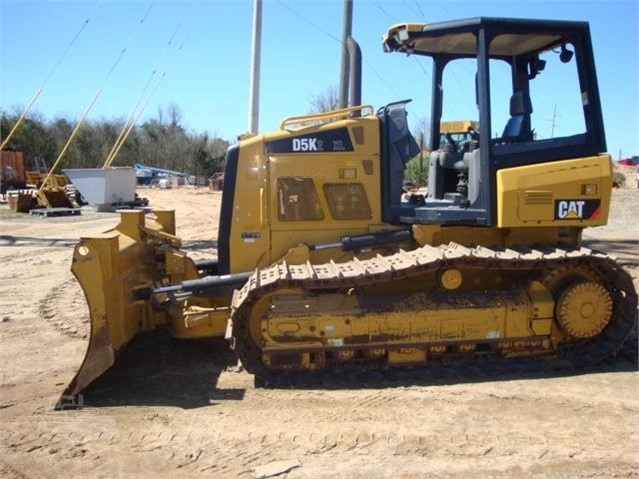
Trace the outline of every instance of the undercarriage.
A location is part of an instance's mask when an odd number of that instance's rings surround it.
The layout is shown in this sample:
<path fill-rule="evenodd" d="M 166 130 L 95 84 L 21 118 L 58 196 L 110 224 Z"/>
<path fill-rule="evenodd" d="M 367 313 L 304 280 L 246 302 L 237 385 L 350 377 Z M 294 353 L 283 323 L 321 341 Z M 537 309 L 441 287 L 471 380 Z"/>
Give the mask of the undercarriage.
<path fill-rule="evenodd" d="M 492 249 L 484 247 L 469 248 L 452 243 L 438 247 L 426 246 L 384 257 L 338 263 L 292 265 L 281 263 L 255 273 L 241 290 L 235 293 L 227 336 L 244 367 L 256 376 L 256 383 L 282 385 L 374 371 L 382 371 L 388 376 L 455 374 L 457 366 L 520 371 L 541 371 L 559 368 L 583 368 L 615 354 L 633 328 L 637 305 L 632 279 L 609 256 L 586 249 L 567 246 L 535 249 Z"/>

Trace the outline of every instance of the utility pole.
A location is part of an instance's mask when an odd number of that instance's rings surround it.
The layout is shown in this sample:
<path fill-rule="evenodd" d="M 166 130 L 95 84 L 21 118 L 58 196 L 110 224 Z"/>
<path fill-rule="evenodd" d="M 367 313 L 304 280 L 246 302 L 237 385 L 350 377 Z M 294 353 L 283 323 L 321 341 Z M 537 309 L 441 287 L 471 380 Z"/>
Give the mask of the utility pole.
<path fill-rule="evenodd" d="M 554 132 L 556 116 L 556 104 L 554 104 L 553 114 L 551 132 L 551 138 L 554 138 Z"/>
<path fill-rule="evenodd" d="M 262 0 L 254 0 L 253 20 L 252 43 L 250 82 L 249 102 L 248 129 L 248 133 L 257 133 L 259 128 L 259 105 L 260 83 L 261 40 L 262 12 Z"/>
<path fill-rule="evenodd" d="M 344 0 L 343 26 L 342 41 L 342 50 L 340 76 L 339 101 L 339 108 L 342 109 L 347 107 L 348 97 L 349 73 L 349 55 L 347 47 L 347 38 L 351 36 L 352 24 L 353 0 Z"/>
<path fill-rule="evenodd" d="M 424 156 L 423 158 L 424 142 L 424 134 L 423 129 L 421 132 L 420 130 L 419 141 L 420 152 L 419 155 L 419 173 L 418 186 L 420 187 L 425 186 L 427 185 L 422 184 L 423 178 L 424 180 L 423 169 L 423 164 Z"/>

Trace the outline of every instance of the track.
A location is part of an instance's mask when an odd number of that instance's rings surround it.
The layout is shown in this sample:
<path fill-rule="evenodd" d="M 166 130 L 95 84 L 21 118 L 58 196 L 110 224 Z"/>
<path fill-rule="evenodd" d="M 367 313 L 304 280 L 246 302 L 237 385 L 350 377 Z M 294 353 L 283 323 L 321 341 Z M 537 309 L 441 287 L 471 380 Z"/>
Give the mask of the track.
<path fill-rule="evenodd" d="M 232 306 L 233 348 L 247 370 L 256 376 L 256 384 L 277 385 L 307 384 L 311 383 L 390 379 L 479 377 L 508 374 L 542 373 L 556 371 L 572 371 L 593 365 L 618 353 L 633 330 L 637 313 L 637 295 L 630 275 L 617 265 L 616 261 L 608 255 L 587 249 L 564 246 L 536 248 L 494 249 L 483 247 L 468 248 L 455 243 L 437 247 L 427 246 L 411 251 L 401 251 L 391 256 L 340 263 L 289 265 L 284 263 L 256 272 L 234 297 Z M 613 300 L 613 312 L 611 321 L 600 334 L 591 339 L 561 343 L 551 354 L 505 359 L 497 354 L 485 351 L 462 355 L 445 355 L 435 360 L 429 359 L 428 366 L 416 368 L 389 368 L 375 361 L 354 368 L 335 368 L 326 370 L 293 372 L 272 370 L 261 361 L 261 352 L 248 333 L 252 309 L 263 296 L 295 288 L 311 295 L 329 291 L 344 291 L 362 286 L 402 280 L 450 267 L 455 268 L 477 268 L 485 271 L 523 273 L 535 278 L 551 280 L 556 271 L 588 271 L 595 274 L 610 292 Z"/>

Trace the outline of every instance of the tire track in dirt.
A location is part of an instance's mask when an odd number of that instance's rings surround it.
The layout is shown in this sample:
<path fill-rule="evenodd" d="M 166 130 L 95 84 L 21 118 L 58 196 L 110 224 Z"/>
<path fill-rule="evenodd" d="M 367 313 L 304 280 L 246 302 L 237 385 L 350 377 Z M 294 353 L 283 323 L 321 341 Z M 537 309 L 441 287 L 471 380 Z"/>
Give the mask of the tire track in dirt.
<path fill-rule="evenodd" d="M 561 431 L 547 432 L 543 435 L 516 430 L 489 437 L 479 432 L 463 434 L 451 430 L 448 434 L 385 432 L 371 432 L 364 426 L 343 432 L 325 434 L 313 431 L 284 431 L 269 433 L 250 431 L 221 431 L 206 433 L 198 429 L 173 431 L 181 426 L 173 424 L 148 427 L 143 421 L 133 421 L 122 431 L 117 415 L 110 412 L 85 414 L 79 411 L 59 414 L 44 414 L 39 417 L 19 418 L 11 428 L 12 432 L 2 438 L 3 444 L 14 454 L 58 455 L 66 460 L 77 460 L 97 450 L 109 449 L 112 455 L 125 454 L 143 457 L 154 451 L 167 465 L 188 475 L 197 473 L 218 474 L 230 477 L 249 477 L 250 470 L 256 466 L 278 460 L 294 458 L 300 460 L 302 465 L 319 467 L 336 456 L 356 459 L 383 455 L 406 458 L 414 461 L 431 460 L 453 456 L 484 459 L 513 457 L 534 461 L 553 462 L 565 456 L 587 455 L 594 458 L 605 458 L 615 443 L 578 437 Z M 632 446 L 617 451 L 620 457 L 632 453 Z M 289 477 L 306 477 L 303 468 Z M 23 427 L 34 421 L 38 423 L 35 427 Z M 87 428 L 89 415 L 92 425 Z"/>
<path fill-rule="evenodd" d="M 62 334 L 72 338 L 84 339 L 87 338 L 90 332 L 90 317 L 84 294 L 78 282 L 68 273 L 68 278 L 50 289 L 44 298 L 39 301 L 38 306 L 39 315 L 47 320 L 57 330 Z"/>
<path fill-rule="evenodd" d="M 13 466 L 9 464 L 2 460 L 0 460 L 0 477 L 7 479 L 29 479 L 29 476 L 26 475 Z"/>

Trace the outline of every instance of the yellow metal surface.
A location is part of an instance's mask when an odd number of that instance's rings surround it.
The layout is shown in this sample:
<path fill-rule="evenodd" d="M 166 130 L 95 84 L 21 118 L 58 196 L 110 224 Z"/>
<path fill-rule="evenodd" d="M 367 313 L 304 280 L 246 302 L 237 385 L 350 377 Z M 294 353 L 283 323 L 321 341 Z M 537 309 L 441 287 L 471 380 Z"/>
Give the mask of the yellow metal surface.
<path fill-rule="evenodd" d="M 468 133 L 469 127 L 476 131 L 479 131 L 479 122 L 472 120 L 458 120 L 456 121 L 444 121 L 440 122 L 440 133 L 460 134 L 464 134 Z"/>
<path fill-rule="evenodd" d="M 535 305 L 531 312 L 531 329 L 534 335 L 541 336 L 550 336 L 553 332 L 553 323 L 555 302 L 552 293 L 549 288 L 542 283 L 537 281 L 531 281 L 526 288 L 531 304 Z"/>
<path fill-rule="evenodd" d="M 589 338 L 599 334 L 612 318 L 612 298 L 608 290 L 602 284 L 591 281 L 581 281 L 568 287 L 557 301 L 557 314 L 559 325 L 575 338 Z"/>
<path fill-rule="evenodd" d="M 414 293 L 407 295 L 381 297 L 362 291 L 361 295 L 326 294 L 315 296 L 292 290 L 273 296 L 262 298 L 252 311 L 251 334 L 255 342 L 267 353 L 294 351 L 304 348 L 344 348 L 349 358 L 353 348 L 382 349 L 390 348 L 394 351 L 393 362 L 410 362 L 418 358 L 425 359 L 424 348 L 416 348 L 412 345 L 426 345 L 492 342 L 499 340 L 531 338 L 550 334 L 554 303 L 550 292 L 539 282 L 533 282 L 524 290 L 516 290 L 469 293 L 464 295 Z M 410 286 L 400 284 L 399 289 L 409 290 Z M 415 348 L 399 352 L 400 348 Z"/>
<path fill-rule="evenodd" d="M 347 129 L 354 151 L 321 151 L 312 153 L 311 158 L 300 162 L 300 152 L 265 154 L 265 143 L 290 138 L 300 131 L 281 130 L 267 135 L 254 137 L 242 143 L 237 168 L 238 173 L 229 243 L 231 273 L 248 271 L 272 264 L 286 255 L 290 248 L 303 243 L 313 244 L 336 242 L 344 235 L 366 234 L 377 229 L 381 222 L 379 134 L 379 120 L 374 115 L 353 119 L 344 119 L 322 124 L 314 124 L 322 114 L 286 119 L 283 126 L 301 122 L 312 123 L 302 130 L 305 135 L 336 129 Z M 336 112 L 338 119 L 352 110 L 352 108 Z M 326 259 L 328 252 L 315 255 L 319 261 Z M 343 253 L 343 260 L 351 258 L 351 253 Z M 384 229 L 394 229 L 389 224 Z"/>
<path fill-rule="evenodd" d="M 609 154 L 591 157 L 503 169 L 497 171 L 497 227 L 502 228 L 550 226 L 594 226 L 607 224 L 612 185 L 611 178 L 611 159 Z"/>
<path fill-rule="evenodd" d="M 457 289 L 461 286 L 463 279 L 461 272 L 457 269 L 451 268 L 443 271 L 439 276 L 439 281 L 441 285 L 444 289 L 452 291 Z"/>
<path fill-rule="evenodd" d="M 204 307 L 196 304 L 191 306 L 187 301 L 184 307 L 177 311 L 169 320 L 171 334 L 175 337 L 189 339 L 209 337 L 221 337 L 225 335 L 228 320 L 230 312 L 228 304 L 229 298 L 222 298 L 218 300 L 219 306 Z"/>
<path fill-rule="evenodd" d="M 423 348 L 400 348 L 400 349 L 388 351 L 388 360 L 389 364 L 393 365 L 416 364 L 422 364 L 426 362 L 427 356 L 427 351 Z"/>
<path fill-rule="evenodd" d="M 48 208 L 73 208 L 74 206 L 64 189 L 65 188 L 44 186 L 36 191 L 36 198 L 39 205 Z"/>
<path fill-rule="evenodd" d="M 413 236 L 418 245 L 440 245 L 452 242 L 467 246 L 480 244 L 485 245 L 497 245 L 505 247 L 541 244 L 554 244 L 558 243 L 579 244 L 581 240 L 581 227 L 563 227 L 559 224 L 552 227 L 546 226 L 540 227 L 482 228 L 462 226 L 422 225 L 412 225 Z"/>
<path fill-rule="evenodd" d="M 75 247 L 72 270 L 81 285 L 87 300 L 90 312 L 91 329 L 87 353 L 82 365 L 76 376 L 65 392 L 68 396 L 78 392 L 112 365 L 117 354 L 137 332 L 146 327 L 144 305 L 129 300 L 131 289 L 143 285 L 143 276 L 138 273 L 145 270 L 147 265 L 136 263 L 145 256 L 128 250 L 132 249 L 139 250 L 140 244 L 113 231 L 100 237 L 83 240 Z M 126 262 L 131 260 L 136 261 L 135 266 Z"/>
<path fill-rule="evenodd" d="M 157 211 L 154 217 L 147 217 L 143 211 L 122 211 L 120 223 L 115 229 L 96 237 L 83 238 L 75 248 L 72 266 L 72 272 L 80 283 L 89 305 L 91 329 L 87 354 L 81 367 L 64 394 L 72 395 L 78 392 L 112 365 L 118 353 L 137 333 L 154 329 L 157 325 L 168 324 L 175 336 L 190 337 L 224 335 L 230 298 L 212 298 L 174 301 L 169 309 L 160 306 L 166 298 L 161 295 L 149 298 L 149 293 L 137 294 L 167 283 L 172 284 L 199 277 L 193 262 L 184 253 L 172 248 L 160 248 L 157 244 L 170 243 L 176 248 L 181 243 L 175 235 L 175 221 L 173 211 Z M 167 270 L 162 274 L 156 265 L 157 259 L 162 257 Z"/>
<path fill-rule="evenodd" d="M 229 244 L 231 273 L 250 271 L 259 266 L 265 266 L 269 264 L 270 239 L 267 220 L 269 204 L 263 200 L 270 194 L 268 190 L 268 159 L 264 153 L 264 136 L 258 135 L 243 141 L 238 162 L 238 177 L 235 187 Z"/>
<path fill-rule="evenodd" d="M 42 173 L 38 171 L 27 171 L 25 172 L 27 183 L 38 187 L 42 185 L 47 176 L 47 173 Z M 46 186 L 52 188 L 62 188 L 70 183 L 68 179 L 65 174 L 51 174 L 48 181 Z"/>
<path fill-rule="evenodd" d="M 371 105 L 359 105 L 352 107 L 324 112 L 298 116 L 290 117 L 283 120 L 279 125 L 279 129 L 282 130 L 293 127 L 313 126 L 320 122 L 340 120 L 346 119 L 354 113 L 359 112 L 364 116 L 371 115 L 375 111 Z"/>
<path fill-rule="evenodd" d="M 392 25 L 389 29 L 383 36 L 383 42 L 385 42 L 389 39 L 396 38 L 397 34 L 401 31 L 405 31 L 411 33 L 419 32 L 423 30 L 427 25 L 426 23 L 420 23 L 415 22 L 411 23 L 399 23 Z"/>

